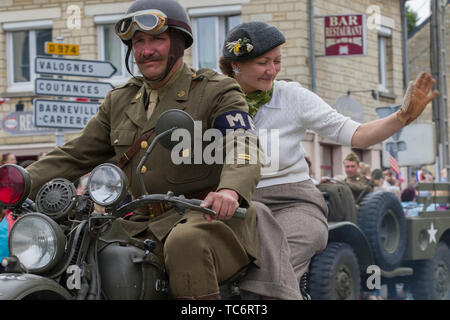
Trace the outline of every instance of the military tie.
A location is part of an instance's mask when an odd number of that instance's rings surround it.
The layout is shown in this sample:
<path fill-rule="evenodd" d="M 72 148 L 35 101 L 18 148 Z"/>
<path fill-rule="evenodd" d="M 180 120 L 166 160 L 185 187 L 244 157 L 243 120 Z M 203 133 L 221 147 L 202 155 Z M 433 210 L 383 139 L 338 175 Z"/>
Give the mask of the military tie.
<path fill-rule="evenodd" d="M 149 105 L 147 109 L 147 118 L 148 120 L 151 116 L 155 108 L 158 101 L 158 91 L 156 90 L 151 90 L 150 96 L 149 99 Z"/>

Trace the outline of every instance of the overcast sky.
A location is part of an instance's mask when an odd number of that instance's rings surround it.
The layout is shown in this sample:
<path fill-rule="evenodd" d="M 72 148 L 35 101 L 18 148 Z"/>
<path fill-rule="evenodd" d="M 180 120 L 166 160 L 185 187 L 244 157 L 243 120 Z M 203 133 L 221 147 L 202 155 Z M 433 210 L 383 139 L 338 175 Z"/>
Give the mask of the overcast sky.
<path fill-rule="evenodd" d="M 409 0 L 407 2 L 412 10 L 418 13 L 418 17 L 419 19 L 417 25 L 418 25 L 430 15 L 430 0 Z"/>

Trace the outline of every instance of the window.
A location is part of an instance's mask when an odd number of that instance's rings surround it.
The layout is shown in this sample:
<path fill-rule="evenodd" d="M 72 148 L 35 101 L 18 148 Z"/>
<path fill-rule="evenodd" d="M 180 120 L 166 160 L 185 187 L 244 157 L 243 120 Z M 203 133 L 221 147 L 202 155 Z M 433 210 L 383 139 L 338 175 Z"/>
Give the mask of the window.
<path fill-rule="evenodd" d="M 131 76 L 126 68 L 125 61 L 127 46 L 116 36 L 114 29 L 115 23 L 123 16 L 119 15 L 115 15 L 111 16 L 95 16 L 94 21 L 98 26 L 98 44 L 99 53 L 98 51 L 99 60 L 109 61 L 114 65 L 117 70 L 115 74 L 110 78 L 110 82 L 114 85 L 119 85 L 128 81 Z M 134 66 L 133 62 L 134 60 L 132 52 L 130 55 L 129 66 L 131 72 L 138 74 L 138 68 Z"/>
<path fill-rule="evenodd" d="M 379 86 L 378 90 L 381 92 L 389 92 L 389 89 L 392 89 L 391 83 L 392 79 L 392 43 L 391 38 L 392 30 L 389 28 L 381 26 L 378 26 L 378 54 L 379 76 Z"/>
<path fill-rule="evenodd" d="M 189 14 L 193 19 L 193 32 L 194 36 L 193 57 L 193 63 L 194 68 L 210 68 L 219 71 L 218 60 L 221 55 L 222 46 L 227 32 L 237 25 L 241 23 L 241 5 L 233 5 L 231 6 L 225 6 L 206 8 L 190 9 Z"/>
<path fill-rule="evenodd" d="M 36 56 L 45 56 L 45 42 L 52 41 L 52 21 L 38 21 L 29 23 L 23 22 L 7 23 L 3 24 L 3 28 L 7 33 L 8 83 L 8 92 L 18 92 L 33 91 L 34 81 L 36 77 L 34 70 L 34 61 Z"/>

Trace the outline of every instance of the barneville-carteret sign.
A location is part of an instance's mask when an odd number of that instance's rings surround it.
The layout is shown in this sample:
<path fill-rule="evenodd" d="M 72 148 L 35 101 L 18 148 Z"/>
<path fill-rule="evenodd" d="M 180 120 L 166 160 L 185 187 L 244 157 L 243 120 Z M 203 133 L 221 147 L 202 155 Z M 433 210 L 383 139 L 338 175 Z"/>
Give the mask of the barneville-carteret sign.
<path fill-rule="evenodd" d="M 103 82 L 78 81 L 66 80 L 42 78 L 37 78 L 35 81 L 35 94 L 38 95 L 58 96 L 87 98 L 98 99 L 105 99 L 106 93 L 114 88 L 111 83 Z"/>
<path fill-rule="evenodd" d="M 108 61 L 84 60 L 67 59 L 59 58 L 40 57 L 36 57 L 35 62 L 35 72 L 41 74 L 57 75 L 76 76 L 88 77 L 103 78 L 110 78 L 118 70 Z"/>
<path fill-rule="evenodd" d="M 80 129 L 84 128 L 90 118 L 97 113 L 99 105 L 98 103 L 85 102 L 52 100 L 34 99 L 34 115 L 35 121 L 34 125 L 37 127 L 46 127 Z"/>

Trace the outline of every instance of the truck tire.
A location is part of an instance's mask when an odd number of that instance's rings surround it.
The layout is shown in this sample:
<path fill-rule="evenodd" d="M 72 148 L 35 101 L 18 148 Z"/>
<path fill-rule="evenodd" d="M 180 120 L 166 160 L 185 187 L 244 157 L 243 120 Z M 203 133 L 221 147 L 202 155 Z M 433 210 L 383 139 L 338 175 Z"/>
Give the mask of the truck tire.
<path fill-rule="evenodd" d="M 440 242 L 432 259 L 415 261 L 413 265 L 414 273 L 411 280 L 411 289 L 414 299 L 427 300 L 446 300 L 450 299 L 450 249 L 444 242 Z"/>
<path fill-rule="evenodd" d="M 361 203 L 358 213 L 358 225 L 362 230 L 367 238 L 377 266 L 384 270 L 389 271 L 398 267 L 402 261 L 406 248 L 407 239 L 406 230 L 406 219 L 400 202 L 396 195 L 390 192 L 379 191 L 368 194 Z"/>
<path fill-rule="evenodd" d="M 356 255 L 353 250 L 348 244 L 341 242 L 333 242 L 328 244 L 325 250 L 313 257 L 311 261 L 309 273 L 309 281 L 310 295 L 312 300 L 355 300 L 359 299 L 360 291 L 360 271 Z"/>

